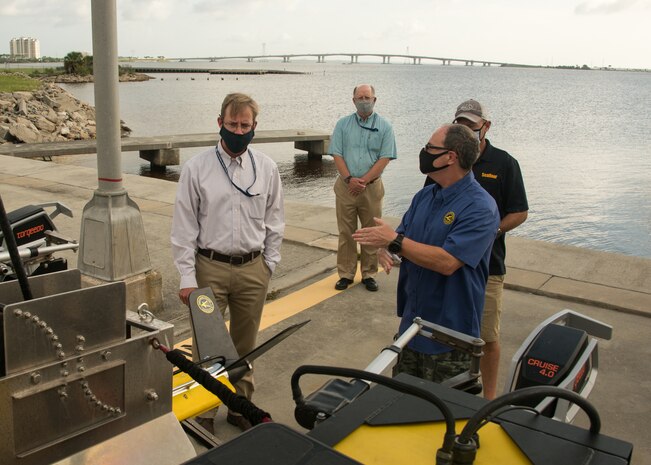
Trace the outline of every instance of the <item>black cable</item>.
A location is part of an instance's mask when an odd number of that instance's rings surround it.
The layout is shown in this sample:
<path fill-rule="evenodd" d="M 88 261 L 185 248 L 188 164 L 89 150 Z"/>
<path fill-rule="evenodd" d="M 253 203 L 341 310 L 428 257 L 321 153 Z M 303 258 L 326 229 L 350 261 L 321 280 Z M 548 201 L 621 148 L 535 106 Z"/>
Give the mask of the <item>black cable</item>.
<path fill-rule="evenodd" d="M 467 444 L 471 441 L 472 435 L 476 433 L 484 419 L 490 416 L 503 407 L 508 405 L 512 405 L 532 400 L 541 400 L 547 397 L 553 397 L 567 400 L 581 407 L 588 416 L 590 423 L 590 432 L 596 434 L 600 431 L 601 423 L 599 415 L 594 406 L 578 394 L 572 391 L 553 386 L 535 386 L 520 389 L 501 396 L 488 403 L 474 414 L 465 426 L 458 438 L 458 443 Z"/>
<path fill-rule="evenodd" d="M 20 258 L 17 245 L 1 196 L 0 197 L 0 225 L 5 241 L 6 247 L 9 253 L 13 267 L 20 285 L 24 300 L 33 300 L 31 289 L 28 282 L 27 276 Z"/>
<path fill-rule="evenodd" d="M 509 405 L 511 406 L 506 406 L 497 410 L 485 418 L 481 420 L 477 428 L 477 431 L 493 421 L 494 419 L 507 412 L 517 410 L 524 410 L 529 411 L 537 415 L 541 414 L 535 408 L 528 406 L 517 406 Z"/>
<path fill-rule="evenodd" d="M 297 368 L 291 378 L 291 385 L 293 398 L 298 408 L 305 405 L 305 401 L 302 394 L 299 384 L 300 377 L 305 374 L 317 374 L 335 376 L 341 376 L 370 381 L 388 387 L 397 391 L 412 395 L 428 401 L 433 404 L 440 410 L 444 417 L 446 425 L 446 430 L 442 447 L 441 449 L 444 453 L 451 454 L 456 434 L 455 427 L 455 420 L 450 410 L 446 404 L 434 394 L 421 388 L 414 386 L 377 374 L 356 369 L 323 366 L 305 365 Z"/>
<path fill-rule="evenodd" d="M 245 397 L 234 393 L 225 385 L 217 379 L 213 378 L 210 373 L 186 358 L 182 351 L 175 349 L 167 352 L 164 351 L 167 359 L 173 364 L 189 375 L 206 389 L 215 395 L 231 410 L 241 414 L 254 425 L 265 422 L 271 421 L 271 414 L 262 410 Z"/>

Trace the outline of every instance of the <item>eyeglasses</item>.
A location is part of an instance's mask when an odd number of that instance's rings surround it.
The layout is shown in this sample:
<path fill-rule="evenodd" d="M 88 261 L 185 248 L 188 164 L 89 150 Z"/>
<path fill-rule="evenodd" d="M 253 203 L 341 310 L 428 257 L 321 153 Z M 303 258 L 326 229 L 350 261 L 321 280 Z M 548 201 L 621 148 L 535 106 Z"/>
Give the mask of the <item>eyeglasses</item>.
<path fill-rule="evenodd" d="M 442 155 L 451 151 L 451 150 L 445 147 L 442 147 L 434 145 L 427 143 L 424 148 L 425 150 L 426 151 L 432 155 Z M 443 152 L 436 154 L 431 154 L 430 151 L 432 150 L 443 150 Z"/>
<path fill-rule="evenodd" d="M 247 123 L 228 122 L 224 122 L 223 124 L 229 131 L 234 132 L 238 130 L 239 127 L 243 133 L 248 133 L 253 128 L 253 124 Z"/>

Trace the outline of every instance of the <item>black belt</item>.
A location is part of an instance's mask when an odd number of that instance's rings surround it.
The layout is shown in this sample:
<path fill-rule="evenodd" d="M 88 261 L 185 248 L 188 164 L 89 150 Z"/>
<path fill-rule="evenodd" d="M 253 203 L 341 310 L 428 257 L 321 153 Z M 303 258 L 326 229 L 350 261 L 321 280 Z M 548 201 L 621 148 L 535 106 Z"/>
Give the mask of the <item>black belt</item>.
<path fill-rule="evenodd" d="M 237 256 L 231 256 L 222 254 L 212 250 L 199 248 L 198 253 L 212 260 L 231 264 L 232 265 L 242 265 L 247 263 L 253 260 L 258 257 L 261 253 L 261 251 L 256 251 L 241 255 Z"/>
<path fill-rule="evenodd" d="M 375 178 L 366 184 L 369 185 L 370 185 L 374 183 L 375 182 L 380 179 L 380 177 L 376 177 L 378 178 Z"/>

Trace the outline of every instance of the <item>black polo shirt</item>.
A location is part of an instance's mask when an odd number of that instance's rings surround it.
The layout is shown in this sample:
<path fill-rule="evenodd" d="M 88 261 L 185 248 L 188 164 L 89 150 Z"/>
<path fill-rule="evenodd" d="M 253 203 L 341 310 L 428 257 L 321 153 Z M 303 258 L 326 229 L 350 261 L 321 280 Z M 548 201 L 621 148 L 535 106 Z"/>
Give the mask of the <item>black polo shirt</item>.
<path fill-rule="evenodd" d="M 494 199 L 499 210 L 500 219 L 510 213 L 524 212 L 528 210 L 528 204 L 522 175 L 518 161 L 506 152 L 491 145 L 488 139 L 486 139 L 486 148 L 472 168 L 476 180 Z M 493 244 L 489 266 L 489 275 L 502 275 L 506 274 L 505 259 L 506 253 L 505 234 L 501 234 L 495 240 Z M 432 179 L 427 176 L 425 186 L 432 183 Z"/>
<path fill-rule="evenodd" d="M 528 210 L 528 203 L 521 171 L 518 161 L 506 152 L 491 145 L 488 139 L 486 139 L 486 146 L 484 151 L 473 166 L 473 171 L 476 179 L 483 188 L 495 199 L 501 218 L 510 213 L 524 212 Z M 489 267 L 489 275 L 502 275 L 506 273 L 505 260 L 506 253 L 505 234 L 501 234 L 494 240 Z"/>

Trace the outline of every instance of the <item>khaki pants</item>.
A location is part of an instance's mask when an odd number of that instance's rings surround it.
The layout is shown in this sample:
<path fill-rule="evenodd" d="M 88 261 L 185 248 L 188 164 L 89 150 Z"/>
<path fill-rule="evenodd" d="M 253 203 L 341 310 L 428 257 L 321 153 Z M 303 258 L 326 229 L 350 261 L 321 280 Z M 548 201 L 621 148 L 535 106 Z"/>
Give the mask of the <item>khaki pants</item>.
<path fill-rule="evenodd" d="M 229 331 L 238 354 L 243 356 L 255 348 L 257 336 L 270 278 L 270 272 L 261 255 L 244 265 L 233 265 L 212 260 L 197 253 L 196 258 L 196 275 L 199 288 L 210 287 L 215 295 L 217 305 L 223 316 L 228 305 L 230 320 Z M 237 393 L 251 399 L 254 389 L 253 374 L 251 370 L 239 381 L 235 385 Z"/>
<path fill-rule="evenodd" d="M 486 342 L 494 342 L 499 341 L 500 323 L 502 308 L 502 301 L 504 281 L 505 275 L 490 275 L 488 279 L 485 294 L 484 308 L 482 317 L 480 337 Z"/>
<path fill-rule="evenodd" d="M 358 217 L 361 227 L 376 226 L 373 217 L 382 217 L 382 202 L 384 195 L 384 187 L 380 177 L 371 184 L 360 194 L 356 196 L 349 193 L 347 184 L 338 176 L 334 186 L 334 191 L 336 195 L 336 213 L 339 235 L 337 261 L 338 274 L 340 278 L 354 279 L 357 268 L 357 244 L 352 238 L 352 233 L 358 229 Z M 368 246 L 361 246 L 361 267 L 362 279 L 376 276 L 378 268 L 377 248 Z"/>

